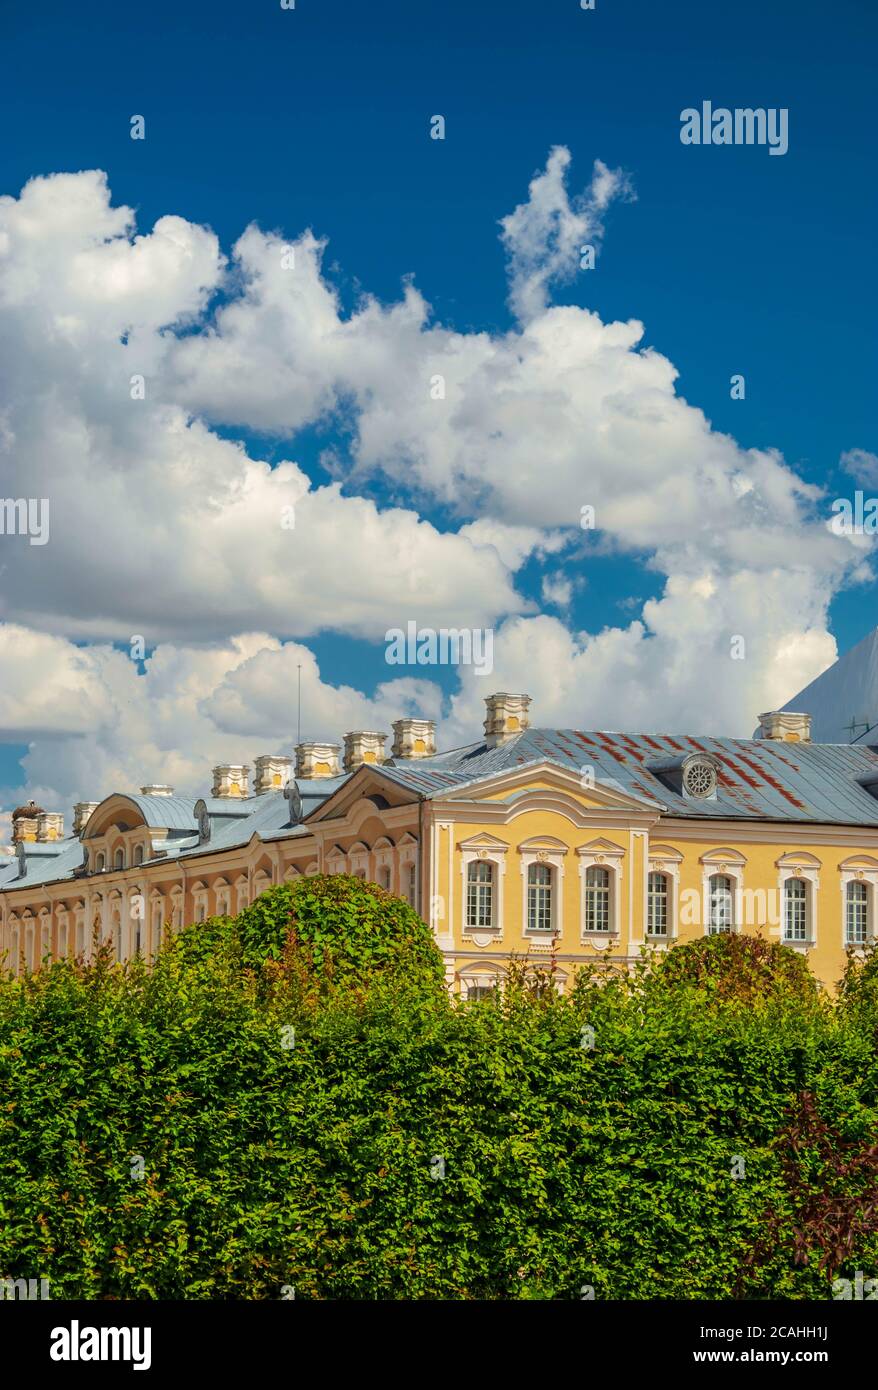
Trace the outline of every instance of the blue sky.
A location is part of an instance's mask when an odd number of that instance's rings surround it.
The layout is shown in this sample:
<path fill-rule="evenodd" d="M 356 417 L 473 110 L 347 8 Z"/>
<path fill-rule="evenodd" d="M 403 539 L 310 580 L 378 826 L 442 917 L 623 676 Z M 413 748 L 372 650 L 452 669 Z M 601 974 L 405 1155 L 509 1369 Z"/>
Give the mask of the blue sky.
<path fill-rule="evenodd" d="M 866 0 L 843 0 L 833 5 L 746 0 L 734 6 L 601 0 L 588 12 L 570 0 L 523 3 L 299 3 L 291 13 L 272 3 L 148 6 L 6 2 L 1 13 L 8 62 L 0 95 L 2 192 L 15 195 L 33 175 L 105 169 L 114 201 L 134 207 L 140 232 L 168 213 L 213 228 L 225 253 L 250 222 L 293 239 L 308 227 L 329 241 L 322 268 L 349 313 L 364 290 L 386 303 L 397 300 L 408 275 L 432 307 L 433 320 L 461 333 L 505 334 L 513 328 L 498 222 L 524 199 L 528 181 L 559 143 L 571 153 L 570 189 L 585 187 L 595 158 L 629 173 L 637 199 L 611 205 L 597 267 L 557 289 L 554 302 L 586 305 L 607 322 L 637 318 L 645 324 L 644 340 L 676 365 L 676 391 L 745 449 L 775 447 L 804 480 L 846 494 L 854 484 L 838 468 L 843 450 L 874 450 L 876 169 L 873 71 L 878 11 Z M 582 562 L 566 625 L 591 632 L 628 621 L 636 601 L 660 596 L 664 581 L 635 549 Z M 789 108 L 790 149 L 781 159 L 760 148 L 690 148 L 679 143 L 679 111 L 708 98 L 716 105 Z M 350 436 L 338 418 L 268 435 L 248 422 L 213 425 L 222 437 L 242 440 L 253 458 L 295 458 L 316 485 L 327 482 L 319 457 L 328 446 L 344 455 Z M 371 691 L 387 674 L 380 641 L 327 631 L 308 639 L 325 679 Z M 874 585 L 841 586 L 830 608 L 830 629 L 843 651 L 874 626 Z M 464 521 L 437 496 L 418 498 L 419 515 L 443 528 Z M 380 473 L 354 485 L 382 506 L 406 492 Z M 539 606 L 541 565 L 532 559 L 515 577 L 519 592 Z M 0 782 L 12 782 L 24 744 L 11 739 L 0 756 Z M 445 141 L 425 138 L 434 112 L 447 118 Z M 130 114 L 146 115 L 148 139 L 129 139 Z M 746 400 L 730 400 L 729 377 L 746 375 Z M 450 692 L 455 675 L 439 669 L 430 676 Z"/>

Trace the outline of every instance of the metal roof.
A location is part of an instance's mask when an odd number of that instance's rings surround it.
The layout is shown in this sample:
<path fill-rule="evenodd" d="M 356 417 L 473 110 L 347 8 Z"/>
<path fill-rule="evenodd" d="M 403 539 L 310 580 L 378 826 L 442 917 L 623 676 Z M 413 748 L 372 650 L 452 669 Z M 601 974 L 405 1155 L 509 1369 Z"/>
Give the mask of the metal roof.
<path fill-rule="evenodd" d="M 878 774 L 878 751 L 865 745 L 835 745 L 661 734 L 641 735 L 567 729 L 529 729 L 492 748 L 481 742 L 429 759 L 381 765 L 381 773 L 433 800 L 467 783 L 535 762 L 550 762 L 577 772 L 591 766 L 597 783 L 611 781 L 627 794 L 659 803 L 667 814 L 696 819 L 757 819 L 845 824 L 878 825 L 878 801 L 858 780 Z M 713 757 L 719 766 L 716 799 L 696 799 L 681 795 L 649 766 L 659 767 L 688 754 L 701 752 Z"/>
<path fill-rule="evenodd" d="M 878 749 L 864 744 L 821 744 L 657 734 L 641 735 L 561 729 L 529 729 L 494 747 L 479 742 L 425 759 L 389 761 L 371 770 L 423 798 L 438 799 L 508 771 L 548 762 L 577 773 L 592 767 L 595 781 L 660 809 L 664 814 L 699 820 L 730 819 L 878 826 L 878 800 L 863 783 L 878 778 Z M 168 858 L 193 857 L 246 845 L 255 833 L 268 840 L 309 834 L 307 824 L 289 825 L 289 804 L 283 792 L 271 792 L 229 804 L 222 798 L 205 799 L 213 826 L 209 843 L 198 843 L 193 801 L 175 797 L 129 796 L 148 825 L 185 832 L 160 846 Z M 27 854 L 25 877 L 19 877 L 16 857 L 0 861 L 0 892 L 70 878 L 83 861 L 83 847 L 78 837 L 51 844 L 34 842 Z M 681 796 L 660 772 L 687 755 L 701 752 L 713 758 L 718 766 L 718 790 L 714 800 Z M 299 783 L 306 817 L 344 784 L 349 775 Z"/>
<path fill-rule="evenodd" d="M 135 805 L 142 815 L 144 822 L 148 827 L 184 831 L 192 834 L 197 828 L 194 811 L 197 798 L 190 799 L 174 796 L 147 796 L 127 793 L 113 793 L 102 801 L 87 822 L 85 829 L 85 837 L 89 839 L 89 825 L 93 824 L 97 813 L 110 798 L 119 797 Z"/>
<path fill-rule="evenodd" d="M 63 879 L 72 878 L 75 870 L 83 864 L 84 852 L 82 843 L 78 837 L 68 837 L 65 841 L 53 842 L 52 847 L 58 851 L 52 854 L 38 853 L 37 849 L 44 850 L 50 846 L 39 842 L 28 843 L 25 848 L 25 874 L 19 874 L 19 863 L 17 858 L 12 860 L 13 872 L 9 877 L 0 876 L 0 889 L 28 887 Z"/>

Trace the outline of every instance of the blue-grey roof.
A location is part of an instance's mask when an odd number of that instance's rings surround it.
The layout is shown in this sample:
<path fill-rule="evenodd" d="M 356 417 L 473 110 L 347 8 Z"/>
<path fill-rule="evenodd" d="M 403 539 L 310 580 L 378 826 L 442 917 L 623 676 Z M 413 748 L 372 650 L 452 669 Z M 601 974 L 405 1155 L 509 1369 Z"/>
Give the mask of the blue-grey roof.
<path fill-rule="evenodd" d="M 480 781 L 511 770 L 549 763 L 580 774 L 591 767 L 596 784 L 612 787 L 665 814 L 693 819 L 735 819 L 878 826 L 878 748 L 865 744 L 800 743 L 672 735 L 638 735 L 531 728 L 492 748 L 481 742 L 424 759 L 395 760 L 368 769 L 419 797 L 434 799 L 462 793 Z M 280 791 L 229 803 L 224 799 L 205 799 L 211 819 L 211 839 L 199 844 L 193 801 L 175 797 L 131 796 L 149 826 L 175 829 L 178 833 L 160 847 L 170 857 L 194 857 L 247 844 L 254 835 L 269 840 L 309 834 L 308 824 L 290 825 L 288 798 Z M 16 857 L 0 860 L 0 891 L 71 878 L 83 859 L 83 846 L 77 837 L 56 843 L 33 842 L 25 847 L 26 873 L 21 878 Z M 675 790 L 668 772 L 693 752 L 709 754 L 718 766 L 718 789 L 715 799 L 688 799 Z M 345 775 L 299 783 L 306 818 L 349 780 Z"/>
<path fill-rule="evenodd" d="M 204 799 L 211 818 L 211 838 L 207 844 L 197 846 L 193 852 L 206 852 L 246 845 L 255 834 L 266 840 L 308 834 L 307 828 L 303 824 L 290 825 L 290 806 L 284 791 L 273 791 L 232 803 L 235 809 L 235 819 L 231 818 L 226 809 L 229 803 L 226 799 Z M 335 777 L 300 781 L 298 785 L 302 800 L 304 819 L 347 780 L 346 774 Z M 218 805 L 222 808 L 217 815 L 212 808 Z"/>
<path fill-rule="evenodd" d="M 174 796 L 146 796 L 138 794 L 117 793 L 137 807 L 148 827 L 194 832 L 197 828 L 194 812 L 195 800 Z M 85 828 L 85 838 L 89 838 L 89 825 L 94 819 L 94 812 Z"/>
<path fill-rule="evenodd" d="M 531 728 L 492 748 L 483 742 L 425 759 L 382 764 L 380 773 L 430 799 L 445 796 L 468 783 L 531 763 L 550 762 L 576 772 L 591 766 L 596 783 L 613 782 L 627 794 L 659 804 L 665 813 L 690 818 L 726 818 L 878 825 L 878 801 L 860 780 L 878 776 L 878 751 L 867 745 L 835 745 L 672 735 L 640 735 Z M 694 799 L 681 795 L 653 769 L 698 752 L 711 755 L 719 766 L 716 799 Z"/>
<path fill-rule="evenodd" d="M 49 842 L 26 842 L 25 847 L 25 874 L 20 874 L 18 858 L 10 860 L 13 867 L 10 877 L 0 877 L 0 887 L 9 889 L 32 886 L 72 877 L 75 870 L 83 863 L 84 855 L 83 845 L 78 837 L 69 837 L 63 841 Z M 54 852 L 46 853 L 47 849 Z"/>

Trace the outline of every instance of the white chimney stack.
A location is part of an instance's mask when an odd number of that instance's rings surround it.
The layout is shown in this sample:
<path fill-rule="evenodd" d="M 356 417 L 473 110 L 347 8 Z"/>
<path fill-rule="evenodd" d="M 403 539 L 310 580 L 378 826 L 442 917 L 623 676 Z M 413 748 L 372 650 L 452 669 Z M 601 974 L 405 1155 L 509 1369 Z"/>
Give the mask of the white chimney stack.
<path fill-rule="evenodd" d="M 341 749 L 339 744 L 309 741 L 298 744 L 295 749 L 296 759 L 295 775 L 297 779 L 318 779 L 338 776 L 340 772 L 339 762 Z"/>
<path fill-rule="evenodd" d="M 504 692 L 498 692 L 487 697 L 485 702 L 487 715 L 484 724 L 485 738 L 489 746 L 495 746 L 530 727 L 529 708 L 532 698 L 526 694 L 512 694 Z"/>
<path fill-rule="evenodd" d="M 373 731 L 353 731 L 344 734 L 344 770 L 350 773 L 363 764 L 382 764 L 385 760 L 385 746 L 387 734 Z"/>
<path fill-rule="evenodd" d="M 759 732 L 758 737 L 776 741 L 797 742 L 811 742 L 811 715 L 806 713 L 782 711 L 771 711 L 759 715 Z"/>
<path fill-rule="evenodd" d="M 436 755 L 435 728 L 435 721 L 410 718 L 405 718 L 393 722 L 392 727 L 394 737 L 392 747 L 392 758 L 411 759 L 431 757 Z"/>

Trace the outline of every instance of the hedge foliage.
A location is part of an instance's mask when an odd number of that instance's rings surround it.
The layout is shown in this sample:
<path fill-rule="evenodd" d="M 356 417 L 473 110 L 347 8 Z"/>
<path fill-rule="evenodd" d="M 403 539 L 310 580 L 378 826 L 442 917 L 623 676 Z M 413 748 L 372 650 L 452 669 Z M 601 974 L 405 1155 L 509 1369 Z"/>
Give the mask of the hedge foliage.
<path fill-rule="evenodd" d="M 460 1299 L 828 1298 L 837 1275 L 878 1274 L 878 963 L 851 964 L 838 996 L 824 997 L 796 954 L 756 939 L 718 937 L 676 948 L 624 979 L 583 971 L 570 995 L 558 998 L 549 979 L 513 969 L 504 992 L 464 1005 L 449 999 L 429 931 L 406 904 L 357 879 L 318 877 L 268 891 L 237 918 L 214 919 L 166 939 L 155 965 L 60 962 L 24 979 L 0 978 L 0 1276 L 50 1278 L 52 1297 L 232 1299 L 281 1298 Z"/>

